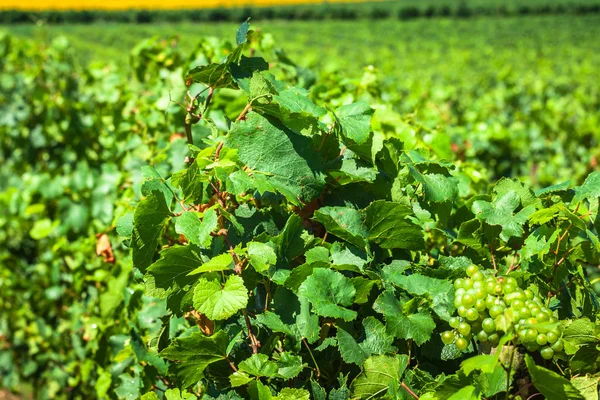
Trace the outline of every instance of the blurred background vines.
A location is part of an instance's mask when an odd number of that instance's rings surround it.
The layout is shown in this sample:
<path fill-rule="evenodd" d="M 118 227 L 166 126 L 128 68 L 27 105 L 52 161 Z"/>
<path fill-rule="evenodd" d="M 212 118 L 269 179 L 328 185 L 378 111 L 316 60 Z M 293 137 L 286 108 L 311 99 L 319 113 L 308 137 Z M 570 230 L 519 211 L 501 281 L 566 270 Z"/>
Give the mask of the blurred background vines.
<path fill-rule="evenodd" d="M 142 186 L 150 171 L 142 168 L 150 163 L 162 177 L 183 169 L 188 150 L 184 129 L 185 110 L 179 105 L 186 92 L 184 77 L 191 67 L 219 61 L 233 50 L 231 35 L 240 20 L 250 15 L 258 22 L 256 50 L 264 55 L 279 78 L 304 89 L 315 104 L 336 107 L 363 100 L 376 110 L 370 126 L 378 134 L 403 141 L 405 149 L 426 148 L 438 159 L 451 161 L 460 169 L 459 195 L 463 198 L 487 193 L 503 177 L 517 178 L 537 190 L 566 181 L 572 186 L 581 185 L 589 174 L 600 169 L 600 4 L 591 0 L 505 2 L 481 0 L 465 2 L 405 0 L 388 3 L 173 11 L 155 10 L 51 12 L 0 11 L 0 399 L 9 392 L 23 398 L 50 399 L 108 398 L 135 399 L 149 390 L 164 391 L 171 387 L 164 379 L 168 363 L 151 351 L 169 314 L 165 301 L 145 295 L 141 274 L 134 272 L 127 245 L 119 240 L 117 220 L 142 198 Z M 244 107 L 246 99 L 239 93 L 225 89 L 216 94 L 211 106 L 211 117 L 219 129 L 226 129 L 233 111 Z M 586 265 L 586 279 L 600 292 L 597 264 Z M 210 127 L 193 126 L 199 139 L 211 135 Z"/>

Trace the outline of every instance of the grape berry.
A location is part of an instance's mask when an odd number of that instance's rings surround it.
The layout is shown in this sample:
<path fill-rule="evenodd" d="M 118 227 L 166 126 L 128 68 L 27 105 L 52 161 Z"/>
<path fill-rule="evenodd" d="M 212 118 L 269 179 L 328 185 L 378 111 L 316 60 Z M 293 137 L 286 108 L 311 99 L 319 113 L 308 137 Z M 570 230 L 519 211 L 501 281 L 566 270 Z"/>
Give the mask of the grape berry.
<path fill-rule="evenodd" d="M 520 289 L 516 280 L 512 277 L 497 277 L 485 274 L 475 265 L 470 265 L 466 270 L 467 277 L 454 280 L 455 296 L 454 302 L 458 315 L 449 319 L 449 326 L 454 329 L 443 332 L 441 336 L 442 342 L 447 345 L 454 343 L 459 350 L 466 350 L 470 341 L 475 338 L 480 342 L 486 342 L 496 346 L 504 334 L 513 335 L 513 344 L 522 345 L 530 352 L 539 351 L 543 358 L 549 360 L 564 349 L 557 320 L 552 311 L 545 306 L 541 298 L 532 291 Z"/>

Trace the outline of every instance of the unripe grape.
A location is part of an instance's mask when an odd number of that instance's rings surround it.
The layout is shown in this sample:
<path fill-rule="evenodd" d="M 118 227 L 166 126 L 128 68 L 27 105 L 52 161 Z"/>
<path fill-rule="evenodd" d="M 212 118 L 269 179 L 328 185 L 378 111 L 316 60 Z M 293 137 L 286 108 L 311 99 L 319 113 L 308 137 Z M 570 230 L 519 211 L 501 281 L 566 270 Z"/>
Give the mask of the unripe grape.
<path fill-rule="evenodd" d="M 485 290 L 483 289 L 476 289 L 474 292 L 474 297 L 478 300 L 482 300 L 486 298 L 487 296 L 487 294 Z"/>
<path fill-rule="evenodd" d="M 547 337 L 545 334 L 541 333 L 539 334 L 538 334 L 536 339 L 536 343 L 541 346 L 545 345 L 547 342 Z"/>
<path fill-rule="evenodd" d="M 478 299 L 480 300 L 477 300 L 474 306 L 474 307 L 477 311 L 482 312 L 486 310 L 486 308 L 487 308 L 484 300 Z"/>
<path fill-rule="evenodd" d="M 463 338 L 457 338 L 455 344 L 457 348 L 461 351 L 462 351 L 466 350 L 468 346 L 468 341 Z"/>
<path fill-rule="evenodd" d="M 559 338 L 555 343 L 551 345 L 551 347 L 555 352 L 559 352 L 563 350 L 564 346 L 563 340 Z"/>
<path fill-rule="evenodd" d="M 501 284 L 496 284 L 494 288 L 493 294 L 498 295 L 498 296 L 503 294 L 503 288 Z"/>
<path fill-rule="evenodd" d="M 530 300 L 534 298 L 534 293 L 530 290 L 525 290 L 524 293 L 525 294 L 527 299 Z"/>
<path fill-rule="evenodd" d="M 472 307 L 475 303 L 476 301 L 475 297 L 468 293 L 463 296 L 462 297 L 462 305 L 463 305 L 468 308 Z"/>
<path fill-rule="evenodd" d="M 525 334 L 525 339 L 524 341 L 529 343 L 534 342 L 535 342 L 537 337 L 538 333 L 535 329 L 527 329 L 526 333 Z"/>
<path fill-rule="evenodd" d="M 517 299 L 510 304 L 514 309 L 520 310 L 520 309 L 525 307 L 524 301 Z"/>
<path fill-rule="evenodd" d="M 520 340 L 524 343 L 525 343 L 527 342 L 526 338 L 527 334 L 527 329 L 522 329 L 518 331 L 518 336 Z"/>
<path fill-rule="evenodd" d="M 511 277 L 504 277 L 504 281 L 502 281 L 506 284 L 516 287 L 518 286 L 518 284 L 515 278 Z"/>
<path fill-rule="evenodd" d="M 484 274 L 480 271 L 477 271 L 477 272 L 473 274 L 471 278 L 476 282 L 483 282 L 485 278 Z"/>
<path fill-rule="evenodd" d="M 490 317 L 495 318 L 500 315 L 503 314 L 504 310 L 504 308 L 498 305 L 494 305 L 489 311 Z"/>
<path fill-rule="evenodd" d="M 491 318 L 487 318 L 482 321 L 482 328 L 486 333 L 490 333 L 495 331 L 495 329 L 496 329 L 494 320 Z"/>
<path fill-rule="evenodd" d="M 464 336 L 469 334 L 471 331 L 471 326 L 464 322 L 461 322 L 458 327 L 457 329 L 460 334 Z"/>
<path fill-rule="evenodd" d="M 530 310 L 531 315 L 534 316 L 540 313 L 541 311 L 541 309 L 539 307 L 535 306 L 533 307 L 531 307 Z"/>
<path fill-rule="evenodd" d="M 466 292 L 467 291 L 463 288 L 460 288 L 455 290 L 455 297 L 459 296 L 463 296 Z"/>
<path fill-rule="evenodd" d="M 487 293 L 492 294 L 496 293 L 495 292 L 496 283 L 493 281 L 486 281 L 484 286 Z"/>
<path fill-rule="evenodd" d="M 457 310 L 459 316 L 465 318 L 466 316 L 467 308 L 465 306 L 461 305 Z"/>
<path fill-rule="evenodd" d="M 525 348 L 530 352 L 534 352 L 540 349 L 540 346 L 535 342 L 524 343 Z"/>
<path fill-rule="evenodd" d="M 449 321 L 449 325 L 453 328 L 457 328 L 460 322 L 460 319 L 456 317 L 451 317 Z"/>
<path fill-rule="evenodd" d="M 507 284 L 503 284 L 502 286 L 502 290 L 505 295 L 508 295 L 515 292 L 516 288 L 516 286 L 511 285 Z"/>
<path fill-rule="evenodd" d="M 498 344 L 500 339 L 500 337 L 497 333 L 493 333 L 493 334 L 488 335 L 488 341 L 493 345 Z"/>
<path fill-rule="evenodd" d="M 446 331 L 442 333 L 441 338 L 442 342 L 447 345 L 453 343 L 455 339 L 455 335 L 454 332 L 450 331 Z"/>
<path fill-rule="evenodd" d="M 558 333 L 554 331 L 551 331 L 546 334 L 548 343 L 553 344 L 557 342 L 559 338 L 559 334 Z"/>
<path fill-rule="evenodd" d="M 473 264 L 466 268 L 466 272 L 467 276 L 471 277 L 477 272 L 479 272 L 479 268 L 475 265 Z"/>
<path fill-rule="evenodd" d="M 464 283 L 464 279 L 459 278 L 454 281 L 454 286 L 456 289 L 463 288 Z"/>
<path fill-rule="evenodd" d="M 455 294 L 454 303 L 455 308 L 459 308 L 462 304 L 462 299 L 463 297 L 464 296 Z"/>
<path fill-rule="evenodd" d="M 548 347 L 544 347 L 540 352 L 541 355 L 543 359 L 550 360 L 554 355 L 554 351 L 552 348 Z"/>
<path fill-rule="evenodd" d="M 479 341 L 484 342 L 488 341 L 488 336 L 486 332 L 482 330 L 478 332 L 476 336 Z"/>
<path fill-rule="evenodd" d="M 529 318 L 531 315 L 530 309 L 527 307 L 523 307 L 519 309 L 519 315 L 523 318 Z"/>
<path fill-rule="evenodd" d="M 541 312 L 536 315 L 536 320 L 537 318 L 538 322 L 544 322 L 548 321 L 550 317 L 545 313 L 543 312 Z"/>
<path fill-rule="evenodd" d="M 469 321 L 474 321 L 478 319 L 479 318 L 479 314 L 477 310 L 474 308 L 470 308 L 467 310 L 466 317 Z"/>

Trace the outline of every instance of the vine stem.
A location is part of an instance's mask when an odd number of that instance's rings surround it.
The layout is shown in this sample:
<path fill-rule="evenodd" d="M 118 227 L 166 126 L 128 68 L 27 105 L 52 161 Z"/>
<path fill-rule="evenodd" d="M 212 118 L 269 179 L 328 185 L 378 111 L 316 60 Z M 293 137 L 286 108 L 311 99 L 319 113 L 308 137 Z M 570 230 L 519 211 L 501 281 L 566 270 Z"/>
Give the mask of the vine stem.
<path fill-rule="evenodd" d="M 236 122 L 239 121 L 244 118 L 247 113 L 248 112 L 250 111 L 252 103 L 248 103 L 245 108 L 244 108 L 240 114 L 236 119 Z"/>
<path fill-rule="evenodd" d="M 495 272 L 498 272 L 496 263 L 495 258 L 494 250 L 493 249 L 491 243 L 489 244 L 489 248 L 490 250 L 492 263 L 494 268 Z"/>
<path fill-rule="evenodd" d="M 419 396 L 412 391 L 404 382 L 401 382 L 401 387 L 407 391 L 410 395 L 416 399 L 419 399 Z"/>
<path fill-rule="evenodd" d="M 306 338 L 303 338 L 302 341 L 308 351 L 313 362 L 315 366 L 317 378 L 317 380 L 320 376 L 320 371 L 319 367 L 309 346 L 306 340 Z"/>

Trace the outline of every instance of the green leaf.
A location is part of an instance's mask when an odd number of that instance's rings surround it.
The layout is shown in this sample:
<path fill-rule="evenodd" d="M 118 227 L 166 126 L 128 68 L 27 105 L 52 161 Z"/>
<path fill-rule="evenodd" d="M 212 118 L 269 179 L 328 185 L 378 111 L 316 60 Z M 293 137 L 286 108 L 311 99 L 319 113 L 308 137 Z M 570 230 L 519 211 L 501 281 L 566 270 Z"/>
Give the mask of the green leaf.
<path fill-rule="evenodd" d="M 294 378 L 299 375 L 306 366 L 302 361 L 302 356 L 295 355 L 291 352 L 282 352 L 277 361 L 278 370 L 277 371 L 277 376 L 283 379 L 289 380 Z"/>
<path fill-rule="evenodd" d="M 310 308 L 308 299 L 304 297 L 298 297 L 301 305 L 301 309 L 300 313 L 296 317 L 296 327 L 301 338 L 305 338 L 311 344 L 315 342 L 319 339 L 319 335 L 320 329 L 319 320 L 318 316 L 310 313 Z"/>
<path fill-rule="evenodd" d="M 465 360 L 461 364 L 461 368 L 464 373 L 468 376 L 475 370 L 480 370 L 485 373 L 490 373 L 500 366 L 497 356 L 487 355 L 476 355 L 478 356 L 471 357 Z"/>
<path fill-rule="evenodd" d="M 226 145 L 238 150 L 239 159 L 250 169 L 249 174 L 252 178 L 255 186 L 261 194 L 267 191 L 282 193 L 291 203 L 298 204 L 302 201 L 309 201 L 320 195 L 324 187 L 324 179 L 319 154 L 313 150 L 310 139 L 296 134 L 272 118 L 263 117 L 257 113 L 250 112 L 245 120 L 239 121 L 234 124 L 227 138 Z"/>
<path fill-rule="evenodd" d="M 383 267 L 382 275 L 384 279 L 396 285 L 411 294 L 422 296 L 429 296 L 432 300 L 432 308 L 441 319 L 448 321 L 452 316 L 454 309 L 453 285 L 447 280 L 433 278 L 418 274 L 413 274 L 409 275 L 399 274 L 396 269 L 389 266 Z"/>
<path fill-rule="evenodd" d="M 273 397 L 271 392 L 269 388 L 261 383 L 260 380 L 253 380 L 250 385 L 248 392 L 251 400 L 271 400 Z"/>
<path fill-rule="evenodd" d="M 157 249 L 159 239 L 171 214 L 163 196 L 159 191 L 154 191 L 139 203 L 134 212 L 133 224 L 134 228 L 132 240 L 132 255 L 134 267 L 140 269 L 143 273 L 147 267 L 151 265 Z"/>
<path fill-rule="evenodd" d="M 476 214 L 477 218 L 484 221 L 490 225 L 497 225 L 502 227 L 501 238 L 506 241 L 512 237 L 522 237 L 522 227 L 529 217 L 535 210 L 535 206 L 531 205 L 527 206 L 517 213 L 514 213 L 521 203 L 521 199 L 519 195 L 516 191 L 509 191 L 494 199 L 492 203 L 482 200 L 473 201 L 472 212 Z"/>
<path fill-rule="evenodd" d="M 247 384 L 253 380 L 253 378 L 243 372 L 237 371 L 235 372 L 229 376 L 230 383 L 232 387 L 238 387 L 243 386 Z"/>
<path fill-rule="evenodd" d="M 273 247 L 268 244 L 264 243 L 256 242 L 248 242 L 248 255 L 250 263 L 254 268 L 258 272 L 263 272 L 268 270 L 269 268 L 277 263 L 277 256 Z"/>
<path fill-rule="evenodd" d="M 360 343 L 360 347 L 369 355 L 390 353 L 398 350 L 393 344 L 394 338 L 388 334 L 383 323 L 382 323 L 374 317 L 368 317 L 362 321 L 365 333 L 365 340 Z"/>
<path fill-rule="evenodd" d="M 281 400 L 310 400 L 310 394 L 307 390 L 303 389 L 289 388 L 283 388 L 274 399 Z"/>
<path fill-rule="evenodd" d="M 321 268 L 316 268 L 313 272 L 301 285 L 298 292 L 300 296 L 307 298 L 311 303 L 316 314 L 327 317 L 337 318 L 341 318 L 347 321 L 355 319 L 357 315 L 355 311 L 347 309 L 341 306 L 350 306 L 353 302 L 354 296 L 356 291 L 350 280 L 340 273 L 332 270 Z"/>
<path fill-rule="evenodd" d="M 413 165 L 409 165 L 409 170 L 414 179 L 422 185 L 425 194 L 426 200 L 436 203 L 451 201 L 455 199 L 458 194 L 458 184 L 455 178 L 446 176 L 439 174 L 421 174 Z"/>
<path fill-rule="evenodd" d="M 195 275 L 207 272 L 211 272 L 230 271 L 234 269 L 234 263 L 232 255 L 229 253 L 224 253 L 214 257 L 207 262 L 202 265 L 191 271 L 188 275 Z"/>
<path fill-rule="evenodd" d="M 588 375 L 575 377 L 571 378 L 571 383 L 581 394 L 586 400 L 598 400 L 598 384 L 600 380 L 600 376 L 597 374 L 595 375 Z"/>
<path fill-rule="evenodd" d="M 525 361 L 531 377 L 532 382 L 537 390 L 548 399 L 559 400 L 586 400 L 577 389 L 566 379 L 557 373 L 540 366 L 536 365 L 532 357 L 526 354 L 525 357 Z"/>
<path fill-rule="evenodd" d="M 212 238 L 211 233 L 217 229 L 218 225 L 218 217 L 214 207 L 205 211 L 203 217 L 202 221 L 197 234 L 197 238 L 199 245 L 205 248 L 209 249 L 212 242 Z"/>
<path fill-rule="evenodd" d="M 238 371 L 243 372 L 258 377 L 266 377 L 271 378 L 275 376 L 278 371 L 278 367 L 276 363 L 272 361 L 270 361 L 268 356 L 264 354 L 253 354 L 251 357 L 239 363 Z"/>
<path fill-rule="evenodd" d="M 361 212 L 352 208 L 344 207 L 323 207 L 315 211 L 313 219 L 319 223 L 323 224 L 328 233 L 332 234 L 360 248 L 366 248 L 366 243 L 364 238 L 368 236 L 368 232 L 363 225 L 363 218 Z"/>
<path fill-rule="evenodd" d="M 408 357 L 404 355 L 398 356 L 390 356 L 383 355 L 379 356 L 373 356 L 367 359 L 363 365 L 361 374 L 356 377 L 351 386 L 352 399 L 372 399 L 387 392 L 388 388 L 391 384 L 399 384 L 403 374 L 408 364 Z"/>
<path fill-rule="evenodd" d="M 208 337 L 199 332 L 194 333 L 187 337 L 175 339 L 160 355 L 173 363 L 170 367 L 177 376 L 181 385 L 185 387 L 191 386 L 203 378 L 203 371 L 211 364 L 223 360 L 227 357 L 226 351 L 229 341 L 228 335 L 223 331 L 219 331 L 213 335 Z"/>
<path fill-rule="evenodd" d="M 366 102 L 359 102 L 345 105 L 336 109 L 336 121 L 339 126 L 339 130 L 345 142 L 348 141 L 348 144 L 363 144 L 369 139 L 370 133 L 370 122 L 374 111 Z"/>
<path fill-rule="evenodd" d="M 387 290 L 380 295 L 375 302 L 373 308 L 375 311 L 384 315 L 388 332 L 401 339 L 413 339 L 417 345 L 421 345 L 429 340 L 435 328 L 435 323 L 432 317 L 427 313 L 423 312 L 411 313 L 405 316 L 403 304 L 397 299 L 393 291 Z"/>
<path fill-rule="evenodd" d="M 590 201 L 599 197 L 600 197 L 600 172 L 596 171 L 591 173 L 580 187 L 575 188 L 575 195 L 572 200 L 570 204 L 576 204 L 582 200 L 586 199 Z"/>
<path fill-rule="evenodd" d="M 199 241 L 200 234 L 201 222 L 197 214 L 193 212 L 185 212 L 179 216 L 175 217 L 175 227 L 176 233 L 180 234 L 185 236 L 190 243 L 201 246 L 202 245 Z"/>
<path fill-rule="evenodd" d="M 35 240 L 41 240 L 46 238 L 51 235 L 57 226 L 56 224 L 53 224 L 51 220 L 46 218 L 47 219 L 42 219 L 35 222 L 32 228 L 29 233 L 31 237 Z"/>
<path fill-rule="evenodd" d="M 188 276 L 196 267 L 202 264 L 198 248 L 189 244 L 188 246 L 175 246 L 165 249 L 160 252 L 160 258 L 148 268 L 147 275 L 153 278 L 153 285 L 155 289 L 163 289 L 158 291 L 153 292 L 153 295 L 161 297 L 165 294 L 173 291 L 178 290 L 195 281 L 195 279 Z"/>
<path fill-rule="evenodd" d="M 247 18 L 238 28 L 236 32 L 236 43 L 238 46 L 243 44 L 247 42 L 247 37 L 250 25 L 250 18 Z"/>
<path fill-rule="evenodd" d="M 367 359 L 368 355 L 358 344 L 354 338 L 347 332 L 338 326 L 337 331 L 337 341 L 342 359 L 347 363 L 352 363 L 356 364 L 360 366 Z"/>
<path fill-rule="evenodd" d="M 242 278 L 236 275 L 230 275 L 223 287 L 217 279 L 211 280 L 201 278 L 195 288 L 193 299 L 194 306 L 199 312 L 205 314 L 210 320 L 221 320 L 226 319 L 232 316 L 247 305 L 248 299 L 248 292 L 245 286 Z"/>
<path fill-rule="evenodd" d="M 399 249 L 419 250 L 424 248 L 424 241 L 422 231 L 420 227 L 406 218 L 414 215 L 411 208 L 403 204 L 395 203 L 384 201 L 375 201 L 368 206 L 364 211 L 365 218 L 364 223 L 369 232 L 369 240 L 379 244 L 382 248 L 389 249 L 401 248 Z"/>

